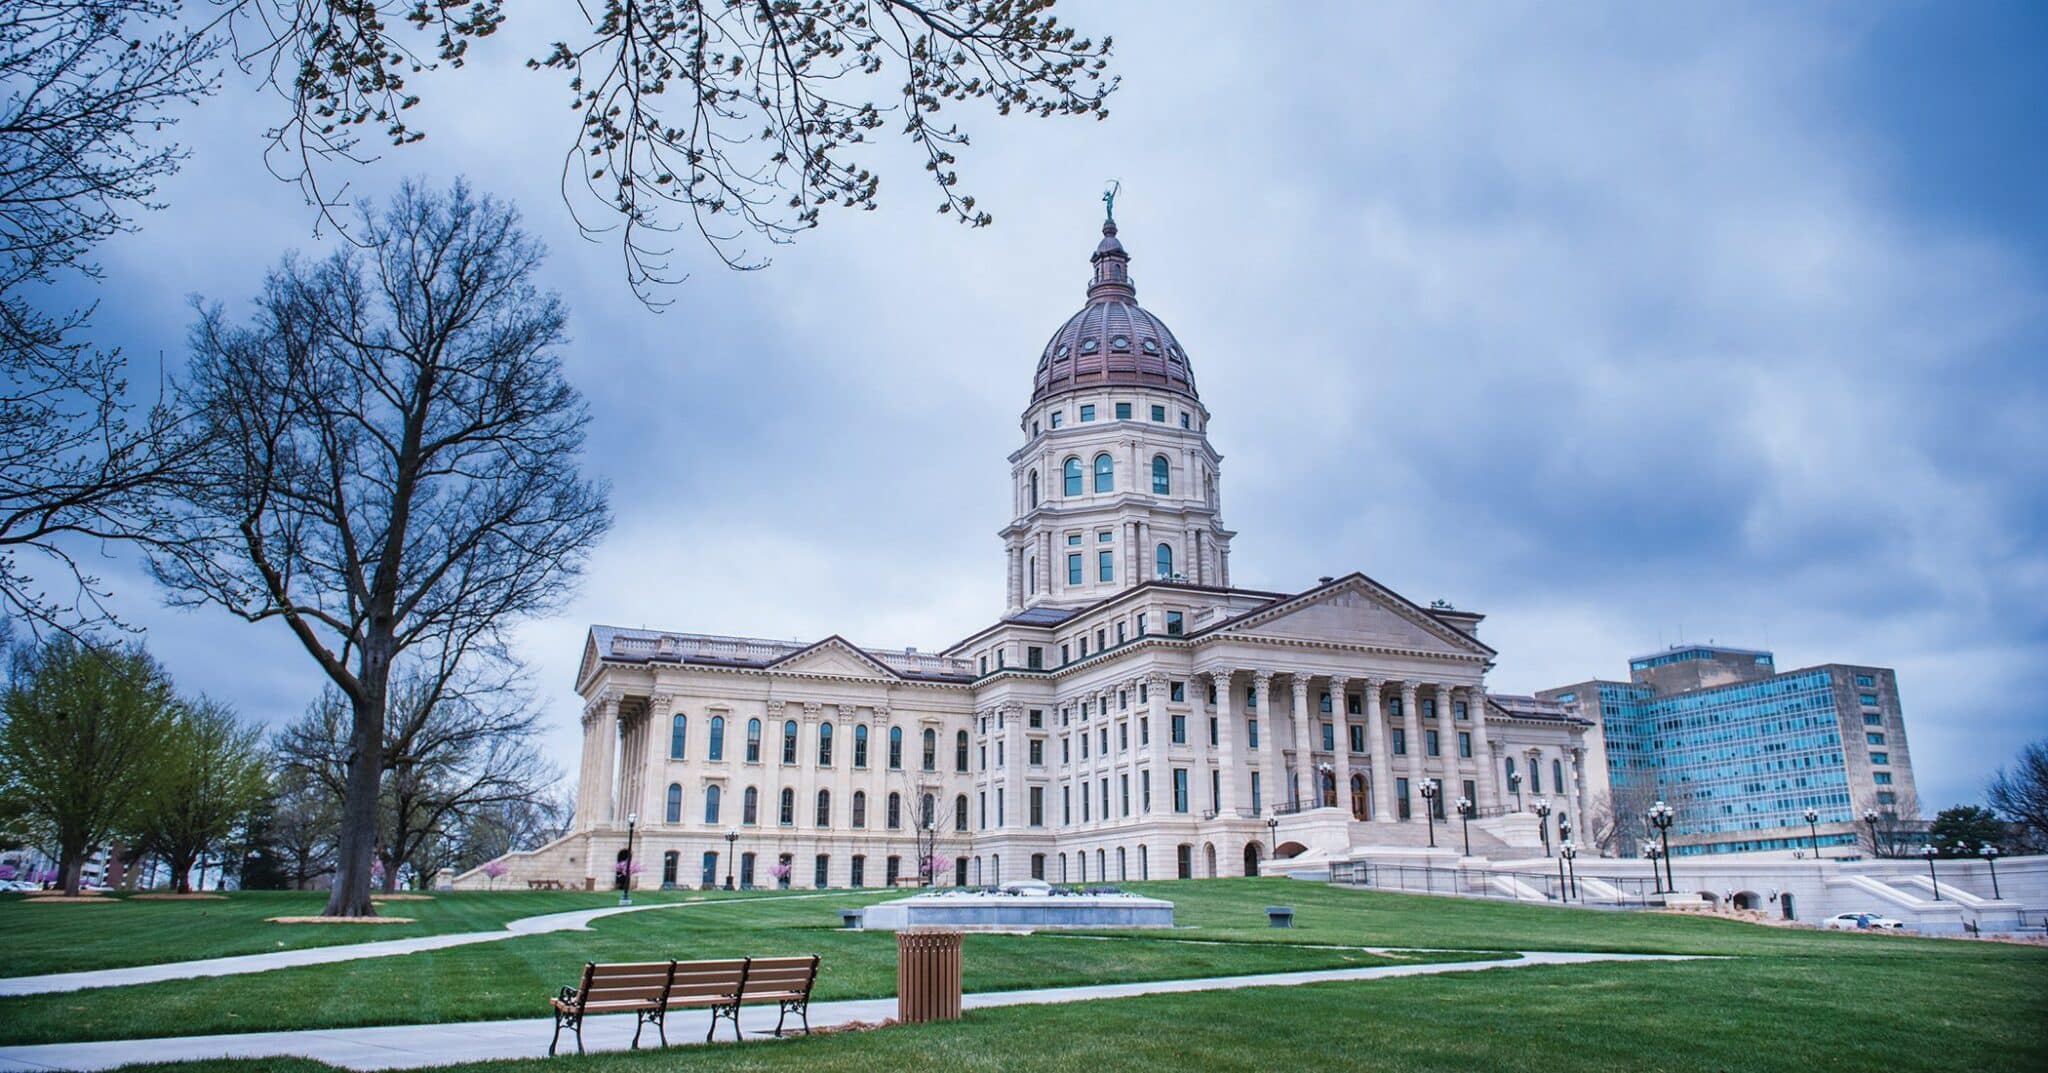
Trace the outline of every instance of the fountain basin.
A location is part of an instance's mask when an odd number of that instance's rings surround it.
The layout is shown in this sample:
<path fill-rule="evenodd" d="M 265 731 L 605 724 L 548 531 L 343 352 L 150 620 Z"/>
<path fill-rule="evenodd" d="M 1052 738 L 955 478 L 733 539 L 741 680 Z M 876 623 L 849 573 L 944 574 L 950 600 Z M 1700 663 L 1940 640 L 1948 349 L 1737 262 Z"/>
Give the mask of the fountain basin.
<path fill-rule="evenodd" d="M 874 904 L 866 909 L 859 926 L 868 930 L 903 930 L 913 928 L 938 928 L 968 931 L 1029 931 L 1063 929 L 1134 928 L 1172 928 L 1174 903 L 1106 888 L 1091 888 L 1078 891 L 1053 888 L 1043 883 L 1021 882 L 996 890 L 947 889 Z"/>

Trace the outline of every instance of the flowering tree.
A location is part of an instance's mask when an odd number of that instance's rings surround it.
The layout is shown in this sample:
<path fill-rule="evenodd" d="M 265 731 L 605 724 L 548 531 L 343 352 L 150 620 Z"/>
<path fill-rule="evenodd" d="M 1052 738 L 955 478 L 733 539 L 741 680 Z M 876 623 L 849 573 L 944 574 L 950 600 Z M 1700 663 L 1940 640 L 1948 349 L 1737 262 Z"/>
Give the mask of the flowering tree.
<path fill-rule="evenodd" d="M 501 860 L 494 859 L 483 864 L 481 869 L 487 877 L 489 887 L 494 887 L 495 880 L 505 875 L 509 869 Z"/>
<path fill-rule="evenodd" d="M 778 886 L 786 886 L 792 871 L 791 865 L 786 861 L 779 861 L 769 868 L 769 874 L 776 882 Z"/>
<path fill-rule="evenodd" d="M 952 866 L 953 862 L 951 858 L 938 854 L 934 854 L 924 859 L 922 864 L 931 882 L 936 885 L 941 875 Z"/>

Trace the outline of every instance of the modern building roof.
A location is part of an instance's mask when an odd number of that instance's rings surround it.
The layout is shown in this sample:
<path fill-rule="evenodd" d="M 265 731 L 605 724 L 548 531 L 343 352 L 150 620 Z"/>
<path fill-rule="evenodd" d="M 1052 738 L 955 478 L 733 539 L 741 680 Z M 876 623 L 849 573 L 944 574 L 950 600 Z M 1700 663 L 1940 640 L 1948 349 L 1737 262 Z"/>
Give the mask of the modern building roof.
<path fill-rule="evenodd" d="M 1094 270 L 1085 306 L 1066 321 L 1046 344 L 1034 377 L 1033 403 L 1069 392 L 1111 386 L 1139 387 L 1168 390 L 1199 401 L 1187 355 L 1163 321 L 1137 304 L 1127 268 L 1129 256 L 1117 238 L 1117 227 L 1112 220 L 1104 222 L 1102 239 L 1091 258 Z"/>
<path fill-rule="evenodd" d="M 1506 717 L 1521 720 L 1554 722 L 1587 723 L 1592 721 L 1577 714 L 1566 704 L 1525 695 L 1503 694 L 1488 692 L 1487 699 L 1490 707 Z"/>

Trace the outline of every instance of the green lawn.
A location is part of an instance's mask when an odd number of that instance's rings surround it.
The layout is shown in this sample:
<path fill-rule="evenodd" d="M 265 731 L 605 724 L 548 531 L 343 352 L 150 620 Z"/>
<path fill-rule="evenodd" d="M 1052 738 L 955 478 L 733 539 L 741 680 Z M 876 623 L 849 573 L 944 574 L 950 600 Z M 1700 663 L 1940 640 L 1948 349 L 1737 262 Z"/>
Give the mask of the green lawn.
<path fill-rule="evenodd" d="M 370 925 L 280 925 L 266 922 L 270 916 L 318 915 L 327 898 L 324 892 L 236 892 L 224 900 L 159 900 L 109 896 L 116 904 L 37 903 L 20 895 L 0 894 L 0 976 L 20 976 L 148 964 L 449 933 L 499 930 L 508 919 L 550 913 L 616 905 L 617 894 L 606 892 L 436 892 L 430 901 L 397 901 L 382 904 L 381 915 L 414 918 L 418 923 Z M 679 892 L 641 892 L 635 900 L 693 897 Z"/>
<path fill-rule="evenodd" d="M 182 1034 L 488 1019 L 541 1015 L 545 997 L 574 979 L 583 961 L 818 953 L 822 961 L 816 997 L 823 999 L 888 996 L 894 990 L 895 940 L 892 933 L 839 930 L 836 908 L 895 896 L 870 891 L 837 893 L 825 898 L 759 896 L 743 907 L 714 905 L 650 911 L 594 921 L 591 931 L 546 934 L 406 955 L 242 975 L 0 999 L 0 1045 L 153 1036 L 174 1024 Z M 972 991 L 1384 964 L 1399 960 L 1460 959 L 1482 955 L 1470 952 L 1382 957 L 1357 950 L 1260 943 L 1179 942 L 1180 936 L 1210 938 L 1192 929 L 1169 936 L 1147 931 L 1114 942 L 1061 936 L 972 935 L 968 940 L 964 985 Z M 1210 903 L 1204 918 L 1225 922 L 1248 911 L 1258 919 L 1275 881 L 1234 881 L 1235 894 Z M 1171 885 L 1176 897 L 1192 892 L 1197 883 Z M 1295 883 L 1304 893 L 1323 894 L 1320 887 Z M 1327 943 L 1327 937 L 1302 935 L 1304 942 Z M 86 912 L 120 912 L 120 908 L 90 908 Z M 155 903 L 190 906 L 222 903 Z"/>
<path fill-rule="evenodd" d="M 1873 944 L 1847 945 L 1838 956 L 1759 955 L 1723 961 L 1519 968 L 1464 975 L 1152 997 L 982 1011 L 957 1022 L 814 1038 L 456 1067 L 451 1073 L 729 1073 L 865 1073 L 880 1069 L 940 1069 L 973 1073 L 1153 1073 L 1162 1069 L 1225 1073 L 1274 1069 L 1536 1073 L 1809 1073 L 1884 1070 L 1888 1073 L 2038 1073 L 2048 1062 L 2048 952 L 1991 944 L 1953 942 L 1919 949 L 1911 957 L 1866 957 Z M 264 1061 L 129 1067 L 127 1073 L 326 1073 L 319 1064 Z"/>

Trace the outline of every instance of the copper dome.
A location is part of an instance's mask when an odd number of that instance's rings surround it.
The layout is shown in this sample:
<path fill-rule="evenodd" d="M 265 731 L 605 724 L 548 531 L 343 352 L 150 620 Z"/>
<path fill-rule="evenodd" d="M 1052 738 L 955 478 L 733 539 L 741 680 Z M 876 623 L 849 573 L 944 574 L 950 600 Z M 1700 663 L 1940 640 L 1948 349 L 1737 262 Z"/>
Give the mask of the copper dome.
<path fill-rule="evenodd" d="M 1086 305 L 1057 330 L 1044 348 L 1034 378 L 1033 404 L 1053 396 L 1081 390 L 1110 386 L 1162 389 L 1198 399 L 1187 355 L 1164 323 L 1137 304 L 1127 269 L 1129 256 L 1116 238 L 1117 230 L 1113 220 L 1103 224 L 1103 238 L 1091 258 L 1095 270 Z"/>

